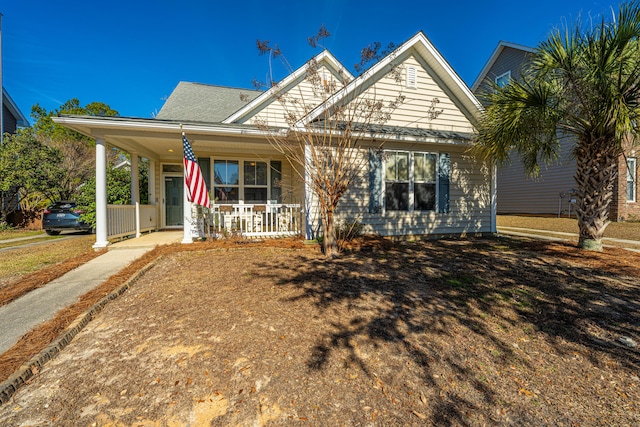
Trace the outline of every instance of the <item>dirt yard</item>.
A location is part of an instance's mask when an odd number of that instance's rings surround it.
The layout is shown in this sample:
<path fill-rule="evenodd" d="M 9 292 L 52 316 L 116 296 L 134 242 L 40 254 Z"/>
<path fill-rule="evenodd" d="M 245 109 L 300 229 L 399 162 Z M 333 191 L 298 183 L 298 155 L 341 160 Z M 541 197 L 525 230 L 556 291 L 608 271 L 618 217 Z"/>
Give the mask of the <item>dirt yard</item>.
<path fill-rule="evenodd" d="M 72 425 L 94 426 L 258 425 L 361 426 L 454 425 L 537 425 L 560 426 L 640 425 L 640 351 L 631 345 L 640 341 L 640 255 L 610 248 L 602 254 L 585 254 L 568 245 L 497 238 L 410 243 L 364 241 L 338 259 L 326 261 L 315 248 L 281 248 L 239 244 L 222 247 L 192 244 L 193 251 L 167 254 L 128 291 L 110 304 L 51 362 L 0 409 L 0 424 L 13 426 Z"/>

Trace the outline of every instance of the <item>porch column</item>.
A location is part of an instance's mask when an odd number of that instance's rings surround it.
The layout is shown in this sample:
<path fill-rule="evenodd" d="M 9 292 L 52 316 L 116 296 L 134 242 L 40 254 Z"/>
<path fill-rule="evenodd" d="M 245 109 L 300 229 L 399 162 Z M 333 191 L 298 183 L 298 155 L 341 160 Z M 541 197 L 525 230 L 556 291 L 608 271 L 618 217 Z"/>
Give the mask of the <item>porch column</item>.
<path fill-rule="evenodd" d="M 108 234 L 107 225 L 107 177 L 106 144 L 103 138 L 98 137 L 96 140 L 96 231 L 96 241 L 92 248 L 99 249 L 107 247 L 109 243 L 107 239 Z"/>
<path fill-rule="evenodd" d="M 185 180 L 183 191 L 183 239 L 181 243 L 186 244 L 193 243 L 192 232 L 191 234 L 192 211 L 192 205 L 188 198 L 188 192 L 189 190 Z"/>
<path fill-rule="evenodd" d="M 156 164 L 154 160 L 148 159 L 149 170 L 148 173 L 148 203 L 152 205 L 158 204 L 157 196 L 155 190 L 156 181 L 155 183 L 156 176 L 155 172 L 155 166 Z"/>
<path fill-rule="evenodd" d="M 137 153 L 131 153 L 131 172 L 130 170 L 131 178 L 131 204 L 134 205 L 140 202 L 139 189 L 139 168 L 138 161 L 139 159 Z"/>

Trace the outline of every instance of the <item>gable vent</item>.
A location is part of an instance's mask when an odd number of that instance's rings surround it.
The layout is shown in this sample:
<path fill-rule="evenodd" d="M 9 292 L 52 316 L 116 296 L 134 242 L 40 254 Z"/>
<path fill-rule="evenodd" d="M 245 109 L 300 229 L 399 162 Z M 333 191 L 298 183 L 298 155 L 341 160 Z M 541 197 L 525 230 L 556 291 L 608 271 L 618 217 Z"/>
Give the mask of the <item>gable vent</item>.
<path fill-rule="evenodd" d="M 410 66 L 406 68 L 406 75 L 407 87 L 410 88 L 417 88 L 417 72 L 416 67 Z"/>

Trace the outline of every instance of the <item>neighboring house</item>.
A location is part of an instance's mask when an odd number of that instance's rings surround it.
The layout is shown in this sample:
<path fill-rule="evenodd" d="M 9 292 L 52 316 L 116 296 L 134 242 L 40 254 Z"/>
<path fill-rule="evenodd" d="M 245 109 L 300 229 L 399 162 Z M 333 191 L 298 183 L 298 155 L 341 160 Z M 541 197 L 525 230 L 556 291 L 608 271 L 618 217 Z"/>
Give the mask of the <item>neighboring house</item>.
<path fill-rule="evenodd" d="M 303 178 L 296 175 L 287 160 L 268 140 L 269 133 L 257 124 L 266 119 L 271 127 L 287 127 L 282 108 L 275 96 L 277 90 L 258 91 L 180 82 L 154 119 L 111 117 L 64 116 L 54 118 L 55 122 L 96 139 L 97 208 L 96 247 L 104 247 L 117 232 L 111 229 L 115 207 L 106 206 L 105 145 L 114 146 L 130 153 L 133 172 L 140 156 L 150 160 L 149 199 L 156 204 L 140 208 L 139 220 L 153 223 L 146 228 L 183 228 L 185 244 L 192 241 L 192 228 L 197 211 L 185 199 L 181 131 L 185 132 L 197 157 L 212 197 L 213 225 L 219 230 L 238 230 L 250 236 L 289 234 L 301 232 L 310 240 L 320 233 L 315 200 Z M 492 165 L 467 154 L 482 106 L 423 33 L 419 32 L 361 76 L 352 80 L 345 90 L 336 92 L 328 104 L 350 102 L 348 96 L 366 91 L 381 93 L 391 90 L 391 68 L 401 66 L 405 100 L 384 125 L 367 129 L 360 155 L 367 166 L 357 181 L 343 196 L 336 213 L 338 221 L 361 221 L 366 232 L 387 236 L 410 236 L 476 235 L 495 232 L 495 177 Z M 291 93 L 308 92 L 307 67 L 302 65 L 277 86 Z M 313 58 L 327 78 L 350 74 L 329 52 L 324 51 Z M 321 105 L 304 120 L 314 121 L 327 105 Z M 440 113 L 430 118 L 435 101 Z"/>
<path fill-rule="evenodd" d="M 19 127 L 28 127 L 29 125 L 27 118 L 23 114 L 8 93 L 3 87 L 2 108 L 3 119 L 2 123 L 3 125 L 2 134 L 7 133 L 14 134 Z"/>
<path fill-rule="evenodd" d="M 497 214 L 536 214 L 573 215 L 575 211 L 571 202 L 576 200 L 572 190 L 577 186 L 574 179 L 576 164 L 572 154 L 572 142 L 564 139 L 561 143 L 559 159 L 551 165 L 541 165 L 540 175 L 535 178 L 527 177 L 518 156 L 513 156 L 511 163 L 498 167 L 497 180 Z M 521 70 L 528 64 L 534 49 L 517 44 L 501 41 L 498 45 L 481 71 L 471 88 L 478 98 L 482 100 L 482 93 L 491 90 L 491 84 L 505 85 L 512 79 L 521 80 Z M 617 182 L 613 189 L 614 195 L 609 214 L 610 220 L 615 221 L 640 217 L 640 207 L 636 182 L 638 172 L 637 151 L 630 150 L 619 161 Z"/>
<path fill-rule="evenodd" d="M 4 87 L 2 89 L 2 128 L 0 132 L 3 136 L 5 133 L 14 134 L 19 127 L 28 127 L 29 124 L 27 119 L 20 110 Z M 18 208 L 17 203 L 18 198 L 14 191 L 8 191 L 6 192 L 0 191 L 0 201 L 3 210 L 7 205 L 14 209 Z"/>

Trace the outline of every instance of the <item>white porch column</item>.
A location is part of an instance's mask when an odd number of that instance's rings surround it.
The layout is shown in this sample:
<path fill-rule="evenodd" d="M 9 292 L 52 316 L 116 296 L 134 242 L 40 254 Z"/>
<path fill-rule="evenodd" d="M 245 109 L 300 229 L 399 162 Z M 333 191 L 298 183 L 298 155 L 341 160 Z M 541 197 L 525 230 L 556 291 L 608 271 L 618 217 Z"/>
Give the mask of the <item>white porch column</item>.
<path fill-rule="evenodd" d="M 139 168 L 138 161 L 139 159 L 137 153 L 131 153 L 131 172 L 130 170 L 131 178 L 131 204 L 134 205 L 140 202 L 139 189 Z"/>
<path fill-rule="evenodd" d="M 193 243 L 193 239 L 191 231 L 192 213 L 192 204 L 188 200 L 188 188 L 183 178 L 184 183 L 183 196 L 183 239 L 181 243 L 186 244 Z"/>
<path fill-rule="evenodd" d="M 97 249 L 106 248 L 109 244 L 107 238 L 107 177 L 106 170 L 107 166 L 106 155 L 106 144 L 103 138 L 96 138 L 96 241 L 92 248 Z"/>
<path fill-rule="evenodd" d="M 154 160 L 148 159 L 149 170 L 148 173 L 148 203 L 153 205 L 154 204 L 158 204 L 157 196 L 155 191 L 156 181 L 155 183 L 156 177 L 156 173 L 155 169 L 156 163 Z"/>

